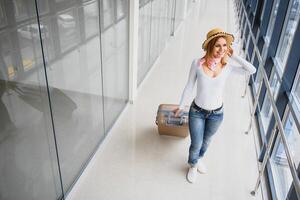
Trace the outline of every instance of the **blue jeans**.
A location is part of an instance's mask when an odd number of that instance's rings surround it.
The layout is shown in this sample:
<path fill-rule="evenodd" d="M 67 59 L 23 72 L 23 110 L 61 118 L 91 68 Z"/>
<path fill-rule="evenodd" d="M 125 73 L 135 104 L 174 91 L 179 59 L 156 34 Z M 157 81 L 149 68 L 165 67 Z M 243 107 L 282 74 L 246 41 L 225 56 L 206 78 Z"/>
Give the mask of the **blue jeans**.
<path fill-rule="evenodd" d="M 193 102 L 191 105 L 189 112 L 189 127 L 191 142 L 189 149 L 189 155 L 188 162 L 191 166 L 195 166 L 200 158 L 203 156 L 207 149 L 212 137 L 216 132 L 221 124 L 223 120 L 223 106 L 215 110 L 208 111 L 203 109 L 199 107 Z"/>

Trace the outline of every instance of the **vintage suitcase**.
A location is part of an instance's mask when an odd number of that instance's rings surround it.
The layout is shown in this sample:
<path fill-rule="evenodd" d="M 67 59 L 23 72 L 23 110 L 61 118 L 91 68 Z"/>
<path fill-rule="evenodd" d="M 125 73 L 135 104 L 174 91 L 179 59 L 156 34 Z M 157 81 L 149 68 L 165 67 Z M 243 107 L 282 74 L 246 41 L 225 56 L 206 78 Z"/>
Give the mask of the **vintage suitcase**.
<path fill-rule="evenodd" d="M 179 105 L 169 104 L 160 104 L 158 108 L 156 119 L 156 123 L 158 127 L 158 131 L 160 135 L 166 135 L 182 137 L 186 137 L 189 135 L 188 122 L 188 107 L 186 107 L 180 115 L 180 117 L 175 117 L 173 110 L 177 108 L 178 106 Z"/>

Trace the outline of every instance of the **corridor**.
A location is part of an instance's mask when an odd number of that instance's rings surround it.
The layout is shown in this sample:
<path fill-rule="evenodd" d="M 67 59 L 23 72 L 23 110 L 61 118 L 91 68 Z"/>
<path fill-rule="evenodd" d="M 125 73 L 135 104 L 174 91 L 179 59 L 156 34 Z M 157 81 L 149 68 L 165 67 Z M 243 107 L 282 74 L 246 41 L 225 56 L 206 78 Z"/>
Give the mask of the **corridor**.
<path fill-rule="evenodd" d="M 126 200 L 183 200 L 203 199 L 208 200 L 231 200 L 264 199 L 260 188 L 254 198 L 249 192 L 254 188 L 258 173 L 256 128 L 252 129 L 249 135 L 245 134 L 250 118 L 250 108 L 253 103 L 249 87 L 246 97 L 242 98 L 246 83 L 245 76 L 241 75 L 231 74 L 226 86 L 224 106 L 224 121 L 214 138 L 204 160 L 208 170 L 208 174 L 199 174 L 196 183 L 190 184 L 186 179 L 188 147 L 190 141 L 189 137 L 183 139 L 169 136 L 160 136 L 157 131 L 155 120 L 158 105 L 162 103 L 178 104 L 187 79 L 192 60 L 203 55 L 201 45 L 206 36 L 207 31 L 215 27 L 220 27 L 230 33 L 234 34 L 236 38 L 235 53 L 241 55 L 239 33 L 233 1 L 229 0 L 224 1 L 214 0 L 198 1 L 192 2 L 192 7 L 183 21 L 168 42 L 166 47 L 138 88 L 137 97 L 133 104 L 128 104 L 111 129 L 67 197 L 68 200 L 96 200 L 100 199 L 115 200 L 119 199 Z"/>

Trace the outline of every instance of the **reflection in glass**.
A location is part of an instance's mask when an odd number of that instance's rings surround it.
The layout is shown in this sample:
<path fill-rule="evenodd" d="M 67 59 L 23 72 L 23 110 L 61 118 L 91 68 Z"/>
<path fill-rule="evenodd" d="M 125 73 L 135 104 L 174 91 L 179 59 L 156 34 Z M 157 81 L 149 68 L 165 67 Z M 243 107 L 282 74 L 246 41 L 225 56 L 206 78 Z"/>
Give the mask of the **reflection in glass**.
<path fill-rule="evenodd" d="M 114 23 L 114 16 L 113 1 L 109 0 L 103 0 L 101 1 L 102 3 L 102 10 L 101 14 L 103 17 L 103 28 L 101 29 L 106 29 L 106 28 Z"/>
<path fill-rule="evenodd" d="M 162 1 L 161 0 L 160 13 L 161 11 L 160 18 L 159 37 L 159 52 L 161 52 L 164 48 L 166 44 L 168 35 L 167 30 L 168 32 L 168 1 L 166 0 Z"/>
<path fill-rule="evenodd" d="M 60 45 L 62 52 L 64 52 L 70 49 L 75 46 L 79 43 L 79 33 L 78 28 L 79 28 L 77 20 L 78 12 L 77 13 L 77 8 L 74 8 L 71 10 L 57 15 L 57 21 L 59 32 Z"/>
<path fill-rule="evenodd" d="M 299 63 L 296 77 L 295 77 L 292 90 L 291 94 L 292 94 L 293 99 L 295 99 L 295 102 L 294 100 L 293 105 L 296 105 L 292 107 L 296 109 L 299 111 L 300 109 L 300 63 Z M 297 113 L 299 113 L 298 111 Z"/>
<path fill-rule="evenodd" d="M 19 43 L 21 50 L 22 64 L 25 72 L 31 69 L 35 66 L 39 64 L 42 64 L 42 55 L 40 49 L 40 43 L 39 28 L 37 23 L 32 23 L 34 24 L 27 24 L 20 26 L 17 30 L 19 39 Z M 41 30 L 43 34 L 48 32 L 47 31 L 43 25 L 41 25 Z"/>
<path fill-rule="evenodd" d="M 264 130 L 265 135 L 267 132 L 268 126 L 273 115 L 273 109 L 271 105 L 271 101 L 268 95 L 266 93 L 264 100 L 260 114 L 262 121 L 262 123 Z"/>
<path fill-rule="evenodd" d="M 260 81 L 262 80 L 262 77 L 261 70 L 258 70 L 256 74 L 255 73 L 254 80 L 255 78 L 254 84 L 255 94 L 256 96 L 259 88 Z M 258 69 L 260 69 L 259 68 L 260 64 L 257 56 L 255 53 L 254 58 L 254 60 L 253 65 Z"/>
<path fill-rule="evenodd" d="M 19 21 L 23 19 L 23 20 L 29 18 L 29 14 L 26 7 L 26 2 L 22 0 L 13 0 L 14 8 L 15 16 L 18 21 Z"/>
<path fill-rule="evenodd" d="M 6 18 L 5 11 L 1 0 L 0 5 L 0 27 L 5 26 L 7 22 L 6 23 Z"/>
<path fill-rule="evenodd" d="M 112 1 L 103 1 L 102 11 L 104 14 L 104 20 L 105 28 L 101 33 L 102 53 L 103 57 L 102 61 L 103 65 L 103 85 L 104 105 L 105 127 L 107 132 L 115 121 L 125 106 L 128 99 L 128 41 L 128 18 L 127 11 L 125 17 L 118 21 L 115 21 L 115 23 L 108 26 L 111 22 L 109 16 L 113 16 L 115 8 L 109 6 L 113 6 Z M 126 0 L 126 6 L 129 2 Z"/>
<path fill-rule="evenodd" d="M 48 0 L 39 0 L 37 1 L 39 9 L 39 14 L 42 15 L 40 14 L 45 14 L 49 12 Z"/>
<path fill-rule="evenodd" d="M 300 107 L 300 79 L 298 80 L 297 81 L 297 85 L 296 85 L 294 93 L 295 93 L 297 100 L 297 101 L 299 105 L 299 109 Z"/>
<path fill-rule="evenodd" d="M 273 6 L 271 15 L 270 20 L 269 22 L 267 31 L 266 36 L 267 40 L 269 41 L 273 32 L 273 29 L 275 22 L 276 17 L 278 12 L 278 8 L 279 6 L 280 0 L 276 0 L 273 2 Z"/>
<path fill-rule="evenodd" d="M 125 16 L 125 12 L 127 12 L 127 1 L 125 0 L 116 0 L 117 14 L 116 12 L 117 19 L 120 19 L 124 17 Z"/>
<path fill-rule="evenodd" d="M 184 7 L 185 1 L 179 0 L 175 0 L 176 2 L 175 20 L 175 30 L 177 29 L 179 25 L 183 20 L 184 15 L 184 11 L 185 5 Z"/>
<path fill-rule="evenodd" d="M 278 136 L 271 158 L 271 164 L 276 192 L 276 194 L 278 199 L 286 199 L 290 187 L 292 183 L 292 176 L 289 168 L 287 159 L 283 144 L 280 138 Z M 299 131 L 296 126 L 295 122 L 291 114 L 289 114 L 286 122 L 284 128 L 285 134 L 289 147 L 290 152 L 296 166 L 298 166 L 300 161 L 300 138 Z"/>
<path fill-rule="evenodd" d="M 138 47 L 138 79 L 137 84 L 139 85 L 145 76 L 150 67 L 151 67 L 150 62 L 150 45 L 151 39 L 150 41 L 151 33 L 151 2 L 140 8 L 139 13 L 139 33 L 138 40 L 139 38 Z"/>
<path fill-rule="evenodd" d="M 14 12 L 15 16 L 17 21 L 22 21 L 36 16 L 36 14 L 35 5 L 34 7 L 29 4 L 33 3 L 33 1 L 32 0 L 28 1 L 20 0 L 13 0 Z M 38 5 L 40 8 L 40 14 L 46 14 L 49 10 L 48 4 L 48 0 L 38 0 Z"/>
<path fill-rule="evenodd" d="M 94 35 L 98 34 L 99 30 L 99 18 L 98 3 L 94 1 L 94 2 L 84 5 L 84 9 L 85 25 L 85 32 L 86 38 L 88 38 Z"/>
<path fill-rule="evenodd" d="M 49 62 L 54 60 L 55 54 L 54 43 L 53 39 L 54 35 L 51 24 L 51 19 L 46 18 L 42 18 L 40 19 L 41 23 L 41 36 L 43 40 L 43 46 L 45 55 L 47 58 L 45 59 Z"/>
<path fill-rule="evenodd" d="M 1 57 L 2 62 L 0 68 L 1 66 L 2 73 L 5 78 L 5 80 L 13 80 L 15 77 L 16 79 L 17 71 L 17 67 L 14 61 L 14 54 L 12 48 L 11 39 L 10 41 L 9 33 L 2 33 L 4 34 L 0 34 L 0 45 Z"/>
<path fill-rule="evenodd" d="M 161 1 L 157 0 L 156 0 L 152 2 L 152 9 L 151 28 L 151 40 L 150 51 L 150 55 L 151 65 L 153 64 L 156 59 L 159 55 L 159 31 L 160 13 L 160 5 Z"/>
<path fill-rule="evenodd" d="M 39 199 L 59 199 L 62 195 L 62 191 L 60 185 L 55 145 L 51 123 L 51 119 L 45 78 L 44 69 L 40 62 L 40 54 L 41 50 L 40 41 L 36 34 L 37 21 L 32 21 L 25 24 L 4 30 L 0 37 L 0 116 L 1 116 L 0 129 L 0 199 L 22 199 L 26 200 Z M 26 1 L 28 7 L 34 8 L 34 2 Z M 18 62 L 23 66 L 16 66 Z M 28 70 L 34 68 L 36 70 Z"/>
<path fill-rule="evenodd" d="M 262 123 L 266 134 L 273 112 L 273 110 L 271 105 L 271 101 L 269 97 L 266 92 L 264 101 L 262 106 L 261 113 Z M 272 92 L 274 100 L 276 100 L 278 93 L 280 85 L 279 78 L 276 73 L 275 70 L 275 68 L 274 67 L 271 75 L 270 78 L 271 93 Z"/>
<path fill-rule="evenodd" d="M 191 9 L 192 5 L 192 1 L 194 0 L 187 0 L 187 4 L 186 8 L 187 6 L 186 10 L 187 12 Z"/>
<path fill-rule="evenodd" d="M 103 118 L 103 99 L 101 74 L 100 47 L 100 35 L 99 22 L 98 1 L 90 1 L 80 7 L 74 7 L 56 14 L 54 20 L 49 17 L 45 16 L 42 21 L 45 25 L 49 33 L 49 37 L 43 37 L 44 48 L 46 63 L 47 74 L 53 118 L 58 148 L 64 192 L 68 191 L 83 169 L 101 141 L 104 137 Z M 56 41 L 58 41 L 62 52 L 56 51 L 53 60 L 49 61 L 50 55 L 53 49 Z M 81 34 L 86 36 L 86 38 L 80 38 Z M 81 26 L 78 22 L 84 22 Z"/>
<path fill-rule="evenodd" d="M 154 1 L 150 1 L 146 4 L 140 7 L 139 16 L 139 38 L 138 55 L 138 79 L 137 84 L 139 85 L 142 81 L 153 64 L 158 57 L 160 53 L 164 48 L 169 37 L 171 32 L 171 25 L 173 9 L 174 0 L 166 0 L 160 1 L 156 0 Z"/>
<path fill-rule="evenodd" d="M 288 18 L 286 22 L 287 23 L 284 30 L 283 30 L 281 34 L 283 38 L 278 49 L 277 56 L 278 60 L 281 64 L 280 66 L 284 69 L 285 65 L 286 67 L 285 63 L 287 59 L 294 35 L 299 20 L 300 12 L 300 0 L 294 0 L 291 2 L 291 8 L 289 13 L 287 16 Z"/>

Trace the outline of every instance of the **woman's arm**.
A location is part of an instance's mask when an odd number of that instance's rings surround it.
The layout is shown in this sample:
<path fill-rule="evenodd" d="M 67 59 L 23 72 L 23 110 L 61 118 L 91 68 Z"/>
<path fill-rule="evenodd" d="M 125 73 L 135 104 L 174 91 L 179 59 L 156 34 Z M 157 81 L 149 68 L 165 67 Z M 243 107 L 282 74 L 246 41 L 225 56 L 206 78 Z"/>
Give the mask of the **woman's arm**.
<path fill-rule="evenodd" d="M 237 73 L 244 74 L 246 73 L 250 75 L 255 73 L 256 71 L 256 69 L 251 63 L 237 55 L 233 54 L 229 59 L 230 59 L 235 62 L 230 62 L 230 64 L 233 68 L 233 71 Z"/>
<path fill-rule="evenodd" d="M 197 59 L 196 59 L 192 62 L 189 74 L 187 83 L 182 94 L 180 102 L 179 109 L 183 109 L 185 106 L 187 99 L 189 99 L 193 94 L 193 88 L 196 81 L 196 77 L 197 77 L 196 73 L 197 69 Z"/>

